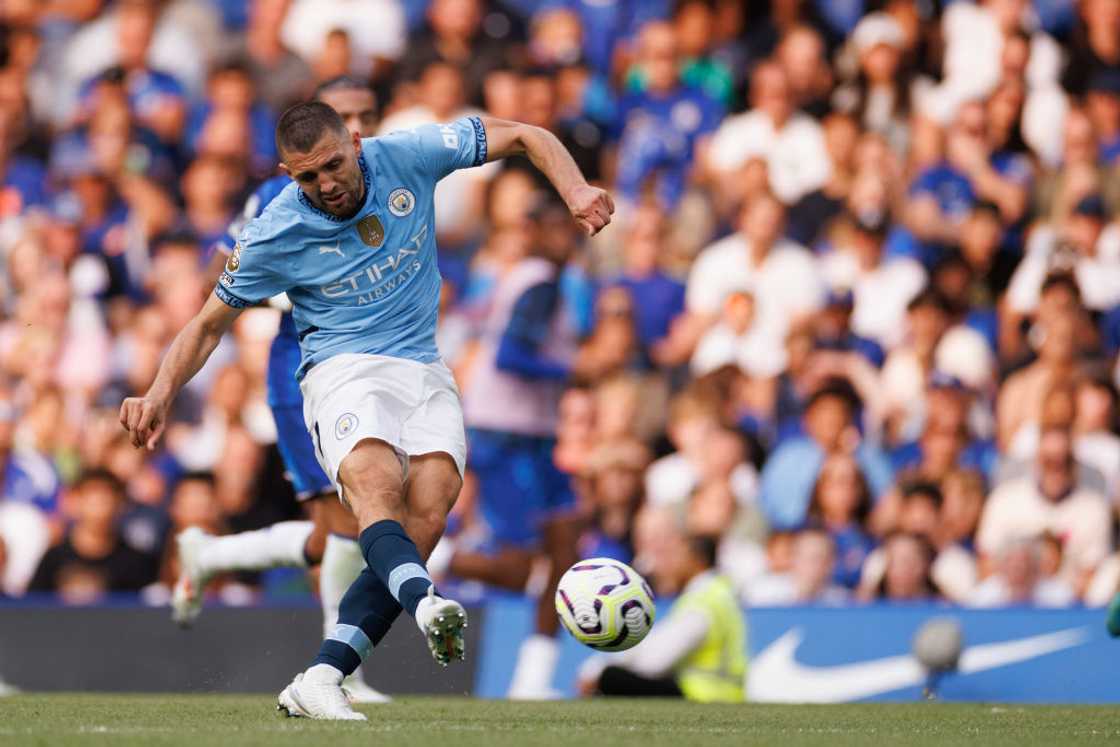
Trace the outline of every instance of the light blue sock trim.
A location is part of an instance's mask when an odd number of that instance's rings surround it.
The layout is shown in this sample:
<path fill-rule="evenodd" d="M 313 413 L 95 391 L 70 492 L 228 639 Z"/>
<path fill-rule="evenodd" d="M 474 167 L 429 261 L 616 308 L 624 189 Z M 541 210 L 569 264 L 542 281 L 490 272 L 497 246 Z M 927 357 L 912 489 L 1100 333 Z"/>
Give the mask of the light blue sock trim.
<path fill-rule="evenodd" d="M 431 583 L 431 579 L 424 567 L 416 563 L 405 563 L 393 569 L 388 578 L 388 587 L 393 597 L 400 601 L 399 595 L 401 586 L 408 581 L 415 579 L 423 579 Z"/>
<path fill-rule="evenodd" d="M 363 661 L 373 651 L 374 646 L 365 633 L 357 626 L 340 623 L 336 625 L 333 631 L 327 636 L 327 640 L 332 640 L 340 642 L 350 647 Z"/>

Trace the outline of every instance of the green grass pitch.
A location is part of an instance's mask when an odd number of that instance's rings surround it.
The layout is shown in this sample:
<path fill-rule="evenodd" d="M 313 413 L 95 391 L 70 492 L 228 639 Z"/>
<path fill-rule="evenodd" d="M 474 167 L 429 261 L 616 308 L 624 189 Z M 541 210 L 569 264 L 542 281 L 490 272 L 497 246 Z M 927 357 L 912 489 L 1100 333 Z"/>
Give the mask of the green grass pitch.
<path fill-rule="evenodd" d="M 371 720 L 367 723 L 327 723 L 285 718 L 274 711 L 274 699 L 265 696 L 191 695 L 29 694 L 0 699 L 0 745 L 259 745 L 273 747 L 300 745 L 383 747 L 441 745 L 453 747 L 564 745 L 568 746 L 747 745 L 932 745 L 958 744 L 1027 746 L 1116 743 L 1120 736 L 1120 709 L 1101 707 L 1033 707 L 923 703 L 894 705 L 782 706 L 775 705 L 705 706 L 662 700 L 630 700 L 541 703 L 516 703 L 456 698 L 403 698 L 391 705 L 361 707 Z"/>

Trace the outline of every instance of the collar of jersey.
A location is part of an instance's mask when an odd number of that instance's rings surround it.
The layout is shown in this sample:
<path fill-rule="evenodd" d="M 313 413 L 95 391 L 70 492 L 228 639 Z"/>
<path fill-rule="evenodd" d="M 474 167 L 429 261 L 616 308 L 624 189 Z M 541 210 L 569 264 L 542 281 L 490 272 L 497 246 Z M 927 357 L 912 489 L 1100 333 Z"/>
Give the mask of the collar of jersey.
<path fill-rule="evenodd" d="M 363 212 L 360 208 L 356 215 L 349 218 L 341 218 L 320 209 L 311 203 L 301 189 L 297 189 L 297 196 L 302 205 L 321 217 L 331 222 L 342 224 L 348 222 Z M 368 201 L 372 191 L 372 175 L 363 152 L 359 154 L 359 165 L 362 173 L 366 191 L 365 200 Z"/>

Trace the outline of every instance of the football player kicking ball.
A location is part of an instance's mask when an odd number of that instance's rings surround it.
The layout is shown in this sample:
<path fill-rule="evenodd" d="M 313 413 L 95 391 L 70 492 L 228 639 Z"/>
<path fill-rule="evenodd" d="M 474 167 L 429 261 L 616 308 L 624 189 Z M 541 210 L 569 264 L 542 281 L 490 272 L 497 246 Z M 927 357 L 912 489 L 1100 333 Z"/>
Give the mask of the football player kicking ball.
<path fill-rule="evenodd" d="M 438 662 L 464 657 L 463 629 L 468 621 L 461 605 L 438 595 L 423 564 L 443 531 L 447 515 L 460 490 L 466 447 L 459 393 L 434 344 L 440 288 L 434 237 L 433 193 L 436 181 L 454 170 L 517 154 L 526 154 L 554 185 L 580 227 L 593 234 L 609 223 L 614 206 L 608 193 L 587 184 L 570 155 L 553 135 L 539 128 L 485 117 L 472 117 L 365 140 L 348 132 L 339 114 L 321 101 L 296 105 L 283 114 L 275 132 L 283 169 L 293 180 L 242 233 L 227 268 L 203 308 L 176 337 L 147 395 L 123 401 L 120 418 L 136 447 L 154 448 L 164 429 L 171 402 L 185 383 L 198 371 L 243 308 L 285 292 L 291 301 L 301 350 L 298 378 L 304 398 L 304 418 L 321 465 L 358 521 L 360 546 L 367 565 L 342 598 L 337 624 L 310 667 L 281 692 L 278 706 L 292 715 L 324 719 L 365 720 L 351 706 L 340 684 L 380 642 L 402 609 L 414 617 Z"/>
<path fill-rule="evenodd" d="M 325 637 L 330 635 L 336 625 L 342 596 L 366 564 L 357 541 L 358 527 L 355 518 L 338 500 L 331 481 L 317 462 L 314 446 L 303 422 L 303 399 L 295 376 L 301 359 L 295 323 L 289 306 L 282 315 L 279 330 L 270 348 L 266 393 L 277 427 L 279 451 L 299 501 L 310 507 L 311 521 L 285 521 L 263 529 L 216 537 L 196 527 L 187 529 L 176 537 L 180 572 L 172 598 L 172 620 L 185 627 L 193 623 L 202 611 L 202 594 L 209 580 L 220 573 L 320 564 L 319 594 L 323 612 Z M 314 98 L 337 110 L 349 131 L 365 138 L 374 134 L 377 122 L 376 99 L 367 85 L 356 79 L 342 76 L 319 85 Z M 247 222 L 260 215 L 291 180 L 282 174 L 265 181 L 250 197 L 241 216 L 231 224 L 228 235 L 215 244 L 209 272 L 215 282 L 233 251 L 239 233 Z M 359 668 L 343 684 L 353 703 L 388 703 L 389 698 L 365 684 Z"/>

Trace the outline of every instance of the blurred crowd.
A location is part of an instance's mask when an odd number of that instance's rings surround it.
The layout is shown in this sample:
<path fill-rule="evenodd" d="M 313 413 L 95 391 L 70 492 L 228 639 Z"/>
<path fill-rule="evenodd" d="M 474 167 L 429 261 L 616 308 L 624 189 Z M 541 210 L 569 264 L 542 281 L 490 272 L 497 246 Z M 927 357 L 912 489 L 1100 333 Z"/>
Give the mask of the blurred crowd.
<path fill-rule="evenodd" d="M 475 343 L 500 278 L 542 242 L 570 242 L 577 248 L 563 275 L 564 308 L 583 333 L 573 380 L 562 398 L 555 463 L 574 478 L 585 522 L 579 552 L 647 563 L 663 533 L 679 529 L 720 539 L 720 562 L 750 605 L 937 600 L 974 606 L 1105 604 L 1120 584 L 1116 531 L 1120 492 L 1117 354 L 1120 341 L 1120 0 L 490 0 L 7 0 L 0 11 L 0 597 L 50 590 L 77 604 L 127 590 L 161 602 L 176 572 L 170 537 L 188 525 L 223 534 L 299 515 L 284 476 L 263 386 L 278 311 L 250 309 L 179 399 L 163 447 L 152 453 L 133 449 L 116 419 L 121 398 L 145 392 L 170 341 L 209 294 L 204 262 L 253 187 L 275 171 L 274 121 L 283 108 L 340 74 L 367 80 L 378 96 L 382 133 L 479 111 L 551 129 L 591 179 L 611 189 L 619 207 L 613 226 L 589 241 L 565 218 L 533 209 L 543 185 L 528 164 L 511 162 L 455 173 L 437 189 L 437 228 L 444 285 L 440 349 L 467 391 Z M 485 539 L 469 477 L 452 525 L 462 542 Z M 277 581 L 245 576 L 223 587 L 228 602 L 274 592 Z"/>

